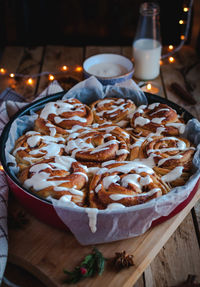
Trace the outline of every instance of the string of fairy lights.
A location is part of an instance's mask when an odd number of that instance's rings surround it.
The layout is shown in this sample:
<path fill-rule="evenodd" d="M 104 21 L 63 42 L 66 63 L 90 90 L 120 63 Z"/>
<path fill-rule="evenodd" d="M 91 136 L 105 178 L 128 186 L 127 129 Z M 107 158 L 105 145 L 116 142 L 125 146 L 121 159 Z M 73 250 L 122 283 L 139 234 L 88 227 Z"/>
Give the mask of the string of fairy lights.
<path fill-rule="evenodd" d="M 181 40 L 179 45 L 175 47 L 173 45 L 169 45 L 168 48 L 168 53 L 162 55 L 160 62 L 161 66 L 163 64 L 163 60 L 167 58 L 169 63 L 173 63 L 175 62 L 175 58 L 173 57 L 174 53 L 180 50 L 185 43 L 188 38 L 189 31 L 190 27 L 191 17 L 192 12 L 193 0 L 184 0 L 183 7 L 182 7 L 184 15 L 187 12 L 186 19 L 179 19 L 179 23 L 181 26 L 184 25 L 185 29 L 184 33 L 181 33 L 180 37 L 180 41 Z M 49 72 L 45 71 L 40 73 L 30 75 L 26 74 L 16 73 L 7 71 L 6 67 L 0 67 L 0 76 L 6 76 L 10 78 L 24 78 L 26 82 L 27 85 L 33 85 L 35 79 L 42 76 L 48 76 L 48 79 L 50 82 L 54 80 L 56 75 L 59 75 L 65 72 L 69 71 L 73 71 L 79 73 L 83 70 L 82 66 L 71 67 L 66 65 L 62 65 L 57 72 Z"/>

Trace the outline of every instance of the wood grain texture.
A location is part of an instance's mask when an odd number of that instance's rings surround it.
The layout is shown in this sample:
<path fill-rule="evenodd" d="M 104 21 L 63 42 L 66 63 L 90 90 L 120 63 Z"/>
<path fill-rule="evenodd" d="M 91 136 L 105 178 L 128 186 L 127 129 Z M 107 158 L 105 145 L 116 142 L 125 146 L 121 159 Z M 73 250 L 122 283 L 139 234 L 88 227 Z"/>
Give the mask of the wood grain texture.
<path fill-rule="evenodd" d="M 24 48 L 22 47 L 6 47 L 2 55 L 2 57 L 0 63 L 1 67 L 6 69 L 6 72 L 9 73 L 14 73 L 16 72 L 20 62 L 20 60 L 23 54 Z M 9 87 L 13 89 L 15 88 L 15 79 L 12 79 L 7 76 L 0 76 L 0 92 L 4 92 L 2 91 Z"/>
<path fill-rule="evenodd" d="M 31 48 L 24 48 L 23 53 L 21 58 L 17 69 L 17 73 L 28 75 L 32 75 L 37 74 L 40 72 L 40 67 L 41 67 L 44 48 L 45 47 L 35 47 Z M 26 99 L 26 100 L 31 101 L 35 98 L 36 89 L 39 78 L 40 77 L 33 78 L 33 84 L 29 85 L 27 83 L 27 79 L 29 78 L 22 78 L 18 77 L 20 78 L 16 78 L 16 85 L 15 90 Z"/>
<path fill-rule="evenodd" d="M 185 108 L 193 115 L 199 119 L 200 119 L 199 109 L 200 107 L 200 100 L 199 96 L 200 88 L 200 75 L 199 73 L 200 63 L 194 50 L 190 47 L 186 46 L 180 50 L 179 53 L 175 54 L 175 62 L 170 64 L 166 58 L 161 67 L 161 71 L 163 80 L 167 93 L 167 98 L 172 101 Z M 191 105 L 180 97 L 175 94 L 170 88 L 171 83 L 177 82 L 185 89 L 187 89 L 196 100 L 198 104 L 196 105 Z"/>
<path fill-rule="evenodd" d="M 79 47 L 57 46 L 47 46 L 45 52 L 45 56 L 42 67 L 42 72 L 57 73 L 60 74 L 55 75 L 55 79 L 59 82 L 63 89 L 67 90 L 68 89 L 77 83 L 82 79 L 82 72 L 75 71 L 75 67 L 82 65 L 83 59 L 83 48 Z M 37 93 L 40 94 L 50 83 L 48 76 L 49 75 L 41 77 L 39 84 Z M 66 72 L 62 72 L 60 68 L 64 65 L 68 66 L 68 70 Z"/>
<path fill-rule="evenodd" d="M 81 261 L 83 257 L 91 251 L 91 246 L 80 246 L 71 233 L 56 230 L 40 222 L 32 216 L 28 214 L 29 222 L 23 230 L 10 230 L 9 255 L 9 261 L 26 269 L 39 278 L 42 282 L 48 286 L 61 286 L 64 278 L 63 269 L 71 270 Z M 145 269 L 154 258 L 176 229 L 183 220 L 197 200 L 200 196 L 200 190 L 184 210 L 169 220 L 151 229 L 144 234 L 140 236 L 133 238 L 105 244 L 98 245 L 99 249 L 107 259 L 114 256 L 115 252 L 119 252 L 125 250 L 129 254 L 133 254 L 135 266 L 115 274 L 111 269 L 106 269 L 103 275 L 92 279 L 88 279 L 80 283 L 79 286 L 95 287 L 100 286 L 107 286 L 111 287 L 122 286 L 127 287 L 132 286 L 139 278 Z"/>
<path fill-rule="evenodd" d="M 6 48 L 2 57 L 1 64 L 2 67 L 5 67 L 8 73 L 16 73 L 28 75 L 37 74 L 40 69 L 42 58 L 43 48 L 41 47 L 30 48 L 16 47 L 6 47 Z M 18 77 L 12 78 L 7 77 L 9 76 L 4 76 L 0 78 L 0 91 L 3 91 L 5 88 L 10 87 L 25 98 L 26 100 L 30 101 L 34 98 L 35 90 L 37 85 L 38 77 L 34 79 L 32 85 L 27 85 L 27 78 Z"/>
<path fill-rule="evenodd" d="M 197 281 L 200 282 L 200 252 L 194 228 L 193 221 L 191 214 L 189 214 L 181 225 L 177 229 L 172 236 L 161 250 L 149 267 L 145 272 L 145 280 L 146 286 L 153 287 L 158 287 L 162 286 L 166 287 L 171 286 L 175 286 L 186 280 L 189 274 L 193 274 L 197 276 Z"/>
<path fill-rule="evenodd" d="M 190 212 L 187 218 L 175 232 L 159 253 L 155 259 L 145 271 L 145 280 L 146 286 L 152 287 L 167 286 L 174 286 L 186 280 L 189 273 L 199 275 L 199 269 L 200 257 L 199 248 L 195 231 L 192 217 Z M 197 116 L 196 110 L 193 106 L 189 106 L 185 101 L 175 95 L 170 89 L 170 84 L 173 82 L 177 82 L 183 86 L 186 84 L 191 82 L 192 76 L 188 79 L 189 74 L 185 74 L 186 70 L 182 71 L 183 67 L 187 67 L 196 61 L 196 56 L 193 50 L 185 46 L 182 51 L 175 56 L 176 63 L 170 64 L 166 59 L 161 68 L 162 77 L 166 92 L 167 98 L 179 104 L 191 112 L 195 116 Z M 198 202 L 195 207 L 197 218 L 199 218 L 200 211 Z M 194 93 L 197 93 L 199 87 L 195 87 Z M 195 76 L 193 71 L 193 76 L 198 77 L 198 75 Z M 193 246 L 193 250 L 191 251 L 191 246 Z"/>
<path fill-rule="evenodd" d="M 34 276 L 23 268 L 23 269 L 16 265 L 10 263 L 8 264 L 7 265 L 6 270 L 4 276 L 11 282 L 17 285 L 17 286 L 24 287 L 46 287 L 45 285 Z M 8 285 L 3 282 L 2 285 L 2 287 L 8 287 Z"/>
<path fill-rule="evenodd" d="M 199 98 L 200 90 L 200 72 L 199 74 L 200 66 L 200 61 L 198 56 L 193 48 L 188 46 L 184 46 L 179 52 L 174 55 L 175 59 L 174 63 L 170 64 L 167 59 L 166 59 L 161 67 L 161 72 L 163 80 L 164 85 L 167 93 L 167 98 L 172 101 L 183 107 L 191 113 L 195 117 L 200 121 L 200 96 Z M 188 90 L 198 103 L 194 105 L 191 105 L 180 97 L 177 96 L 170 88 L 171 82 L 176 82 L 182 86 L 183 88 Z M 200 229 L 200 201 L 195 206 L 195 210 L 198 224 Z"/>
<path fill-rule="evenodd" d="M 121 54 L 121 47 L 117 46 L 110 47 L 108 46 L 87 46 L 85 52 L 85 58 L 87 58 L 94 55 L 104 53 L 110 53 L 117 54 Z"/>

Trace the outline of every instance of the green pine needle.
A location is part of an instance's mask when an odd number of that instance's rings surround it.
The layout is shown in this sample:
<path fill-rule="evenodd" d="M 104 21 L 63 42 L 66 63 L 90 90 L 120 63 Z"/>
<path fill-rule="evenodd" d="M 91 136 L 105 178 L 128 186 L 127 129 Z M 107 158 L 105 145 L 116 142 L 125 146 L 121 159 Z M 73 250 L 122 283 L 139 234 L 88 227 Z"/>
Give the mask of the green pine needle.
<path fill-rule="evenodd" d="M 70 272 L 66 270 L 64 270 L 64 273 L 67 274 L 67 277 L 64 283 L 71 284 L 72 284 L 76 283 L 85 278 L 92 277 L 96 275 L 96 274 L 101 275 L 103 274 L 105 263 L 105 259 L 100 251 L 95 247 L 92 249 L 92 253 L 87 255 L 78 267 L 77 265 L 72 272 Z"/>

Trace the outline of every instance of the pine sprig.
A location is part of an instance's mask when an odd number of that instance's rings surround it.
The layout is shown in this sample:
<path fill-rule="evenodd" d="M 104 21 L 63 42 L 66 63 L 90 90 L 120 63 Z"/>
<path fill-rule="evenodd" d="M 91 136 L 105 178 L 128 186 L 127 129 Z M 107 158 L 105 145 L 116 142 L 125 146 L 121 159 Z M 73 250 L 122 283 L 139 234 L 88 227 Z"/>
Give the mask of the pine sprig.
<path fill-rule="evenodd" d="M 84 259 L 79 266 L 76 266 L 72 272 L 70 272 L 66 270 L 64 270 L 64 273 L 67 274 L 67 277 L 64 283 L 71 284 L 72 284 L 76 283 L 85 278 L 92 277 L 97 274 L 100 275 L 104 272 L 105 259 L 100 251 L 95 247 L 94 247 L 91 254 L 88 254 Z"/>

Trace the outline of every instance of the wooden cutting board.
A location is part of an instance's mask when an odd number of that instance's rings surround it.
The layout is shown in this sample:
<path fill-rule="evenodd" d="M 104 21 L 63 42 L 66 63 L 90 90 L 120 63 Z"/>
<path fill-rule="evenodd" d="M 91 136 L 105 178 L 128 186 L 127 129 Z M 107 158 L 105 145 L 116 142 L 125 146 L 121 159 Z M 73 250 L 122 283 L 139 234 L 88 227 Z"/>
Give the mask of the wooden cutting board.
<path fill-rule="evenodd" d="M 85 255 L 91 252 L 93 246 L 81 246 L 76 240 L 70 232 L 61 231 L 40 222 L 31 215 L 26 213 L 26 217 L 28 220 L 23 229 L 14 229 L 10 228 L 9 233 L 9 261 L 24 268 L 30 272 L 43 282 L 47 287 L 53 287 L 64 286 L 62 281 L 66 278 L 63 269 L 71 270 L 82 261 Z M 105 286 L 114 287 L 119 286 L 128 287 L 133 285 L 170 237 L 192 208 L 200 197 L 200 188 L 187 206 L 179 213 L 172 218 L 152 228 L 142 235 L 134 238 L 105 244 L 101 244 L 97 246 L 106 258 L 112 258 L 116 252 L 120 252 L 124 250 L 129 254 L 134 254 L 134 266 L 117 273 L 109 268 L 105 268 L 103 275 L 84 280 L 75 286 L 83 286 L 92 287 Z M 11 210 L 17 212 L 23 210 L 21 206 L 16 202 L 12 202 L 11 206 Z"/>

